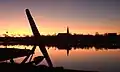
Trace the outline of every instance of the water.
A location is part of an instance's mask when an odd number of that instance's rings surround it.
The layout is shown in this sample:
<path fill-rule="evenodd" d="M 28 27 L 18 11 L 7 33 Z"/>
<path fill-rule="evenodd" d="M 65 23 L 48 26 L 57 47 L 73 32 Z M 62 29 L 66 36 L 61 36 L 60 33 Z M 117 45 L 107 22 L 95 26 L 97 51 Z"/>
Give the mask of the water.
<path fill-rule="evenodd" d="M 63 49 L 59 50 L 58 48 L 54 47 L 46 47 L 50 57 L 52 61 L 54 66 L 56 67 L 57 66 L 63 66 L 65 68 L 69 69 L 84 70 L 98 71 L 101 72 L 120 72 L 120 49 L 111 49 L 105 50 L 104 48 L 100 50 L 96 50 L 94 47 L 87 49 L 83 49 L 79 48 L 75 49 L 73 48 L 69 51 L 69 55 L 67 57 L 67 50 Z M 32 49 L 33 46 L 25 46 L 21 45 L 21 46 L 19 45 L 15 45 L 17 46 L 6 46 L 11 48 L 15 47 L 13 48 L 21 48 Z M 34 57 L 41 55 L 42 55 L 42 54 L 39 49 L 38 46 L 35 51 Z M 21 63 L 20 62 L 25 58 L 23 57 L 15 59 L 15 62 Z M 45 60 L 40 64 L 44 64 L 47 65 L 46 61 Z M 4 47 L 5 46 L 0 46 L 0 47 Z"/>

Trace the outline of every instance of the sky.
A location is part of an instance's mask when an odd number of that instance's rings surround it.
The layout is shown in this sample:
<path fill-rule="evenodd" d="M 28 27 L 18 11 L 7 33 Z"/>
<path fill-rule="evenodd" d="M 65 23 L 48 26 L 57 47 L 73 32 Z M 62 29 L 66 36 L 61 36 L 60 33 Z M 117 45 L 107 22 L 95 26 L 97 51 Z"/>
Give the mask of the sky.
<path fill-rule="evenodd" d="M 30 10 L 38 28 L 40 33 L 44 35 L 46 35 L 50 34 L 50 35 L 59 33 L 64 32 L 66 32 L 66 27 L 68 26 L 70 30 L 71 33 L 82 34 L 95 34 L 95 32 L 104 33 L 111 32 L 115 32 L 120 33 L 120 0 L 0 0 L 0 34 L 5 34 L 8 30 L 8 34 L 18 34 L 22 35 L 25 34 L 32 35 L 32 32 L 29 25 L 27 18 L 25 14 L 25 10 L 26 8 L 30 9 Z"/>

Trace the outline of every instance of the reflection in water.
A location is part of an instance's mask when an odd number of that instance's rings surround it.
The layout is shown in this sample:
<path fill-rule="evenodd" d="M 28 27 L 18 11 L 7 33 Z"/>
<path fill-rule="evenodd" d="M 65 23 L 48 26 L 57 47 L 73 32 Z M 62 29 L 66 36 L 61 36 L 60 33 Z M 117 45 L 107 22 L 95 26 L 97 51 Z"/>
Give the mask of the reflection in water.
<path fill-rule="evenodd" d="M 103 72 L 120 72 L 120 49 L 107 49 L 107 50 L 103 48 L 103 49 L 96 50 L 94 47 L 88 49 L 84 49 L 83 47 L 83 49 L 79 48 L 76 49 L 72 48 L 71 47 L 69 56 L 66 56 L 66 51 L 65 49 L 61 49 L 54 47 L 46 47 L 48 51 L 50 57 L 52 61 L 54 66 L 63 66 L 65 68 L 80 70 L 91 70 Z M 11 48 L 15 47 L 13 48 L 20 48 L 24 49 L 24 48 L 28 49 L 32 49 L 33 46 L 26 46 L 20 45 L 17 45 L 13 46 L 7 46 L 7 47 Z M 34 53 L 33 57 L 39 56 L 42 56 L 42 53 L 40 52 L 38 46 L 35 51 L 35 55 Z M 15 61 L 16 62 L 20 63 L 24 58 L 25 57 L 20 57 L 22 58 L 16 58 Z M 45 61 L 45 60 L 41 63 L 44 64 L 48 64 Z M 4 46 L 0 46 L 0 47 L 4 48 L 2 47 L 6 47 Z"/>

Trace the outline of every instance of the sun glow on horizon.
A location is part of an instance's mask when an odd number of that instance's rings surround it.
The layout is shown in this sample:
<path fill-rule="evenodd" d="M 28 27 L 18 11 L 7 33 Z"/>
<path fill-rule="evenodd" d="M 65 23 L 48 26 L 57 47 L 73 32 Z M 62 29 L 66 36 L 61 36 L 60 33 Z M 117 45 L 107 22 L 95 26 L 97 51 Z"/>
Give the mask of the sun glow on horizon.
<path fill-rule="evenodd" d="M 0 7 L 1 10 L 0 15 L 0 34 L 4 34 L 8 31 L 8 35 L 13 34 L 28 35 L 32 35 L 32 33 L 29 23 L 25 14 L 25 8 L 29 8 L 37 26 L 41 35 L 52 35 L 57 34 L 62 32 L 66 32 L 66 27 L 68 26 L 70 29 L 70 33 L 75 34 L 73 33 L 80 34 L 93 34 L 93 35 L 97 32 L 101 34 L 107 33 L 110 32 L 114 32 L 119 33 L 120 31 L 120 24 L 119 4 L 120 6 L 119 2 L 115 2 L 114 4 L 114 0 L 112 3 L 108 1 L 105 2 L 103 1 L 98 2 L 100 1 L 91 2 L 87 1 L 83 2 L 79 1 L 69 1 L 71 2 L 65 1 L 65 2 L 63 1 L 59 2 L 59 1 L 52 2 L 42 1 L 43 2 L 39 1 L 37 2 L 32 0 L 28 2 L 24 1 L 18 2 L 20 1 L 8 2 L 1 2 Z M 63 4 L 61 5 L 60 3 L 61 3 Z M 106 5 L 107 3 L 107 7 Z"/>
<path fill-rule="evenodd" d="M 101 34 L 102 34 L 110 32 L 114 32 L 119 33 L 120 30 L 118 26 L 117 27 L 112 25 L 108 27 L 106 25 L 102 26 L 99 24 L 100 22 L 98 24 L 98 25 L 91 26 L 90 24 L 92 24 L 92 22 L 78 21 L 74 22 L 74 25 L 71 21 L 65 22 L 50 20 L 47 18 L 43 20 L 38 19 L 40 18 L 37 19 L 36 17 L 35 21 L 38 29 L 41 35 L 52 35 L 60 33 L 66 33 L 67 31 L 66 29 L 68 25 L 70 32 L 70 33 L 75 34 L 75 33 L 78 34 L 91 34 L 93 35 L 97 32 Z M 6 34 L 4 33 L 8 32 L 8 35 L 14 34 L 27 35 L 32 35 L 32 32 L 28 22 L 27 19 L 23 19 L 23 21 L 20 17 L 19 19 L 21 20 L 16 21 L 2 22 L 2 21 L 0 22 L 4 24 L 1 27 L 0 34 Z M 111 23 L 115 24 L 113 23 L 119 24 L 119 20 L 118 22 L 114 21 L 112 22 L 110 23 L 113 24 Z M 9 25 L 10 26 L 5 26 L 5 25 Z M 94 24 L 97 22 L 93 22 Z M 106 22 L 101 22 L 103 23 L 107 22 L 105 21 Z M 110 24 L 109 21 L 108 23 Z"/>

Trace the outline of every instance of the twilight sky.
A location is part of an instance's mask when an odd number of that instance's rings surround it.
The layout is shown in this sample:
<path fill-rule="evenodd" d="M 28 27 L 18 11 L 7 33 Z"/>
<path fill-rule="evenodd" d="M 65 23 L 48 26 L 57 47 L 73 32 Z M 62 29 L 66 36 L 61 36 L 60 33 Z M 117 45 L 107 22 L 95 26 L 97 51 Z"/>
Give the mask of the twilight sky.
<path fill-rule="evenodd" d="M 66 32 L 66 27 L 69 26 L 71 34 L 72 33 L 94 34 L 96 32 L 102 33 L 111 32 L 115 32 L 119 33 L 120 31 L 120 0 L 0 0 L 0 34 L 2 34 L 6 32 L 7 30 L 9 33 L 10 34 L 27 34 L 32 35 L 32 33 L 27 19 L 25 13 L 25 9 L 28 8 L 29 8 L 33 16 L 41 34 L 53 34 L 61 32 Z"/>

